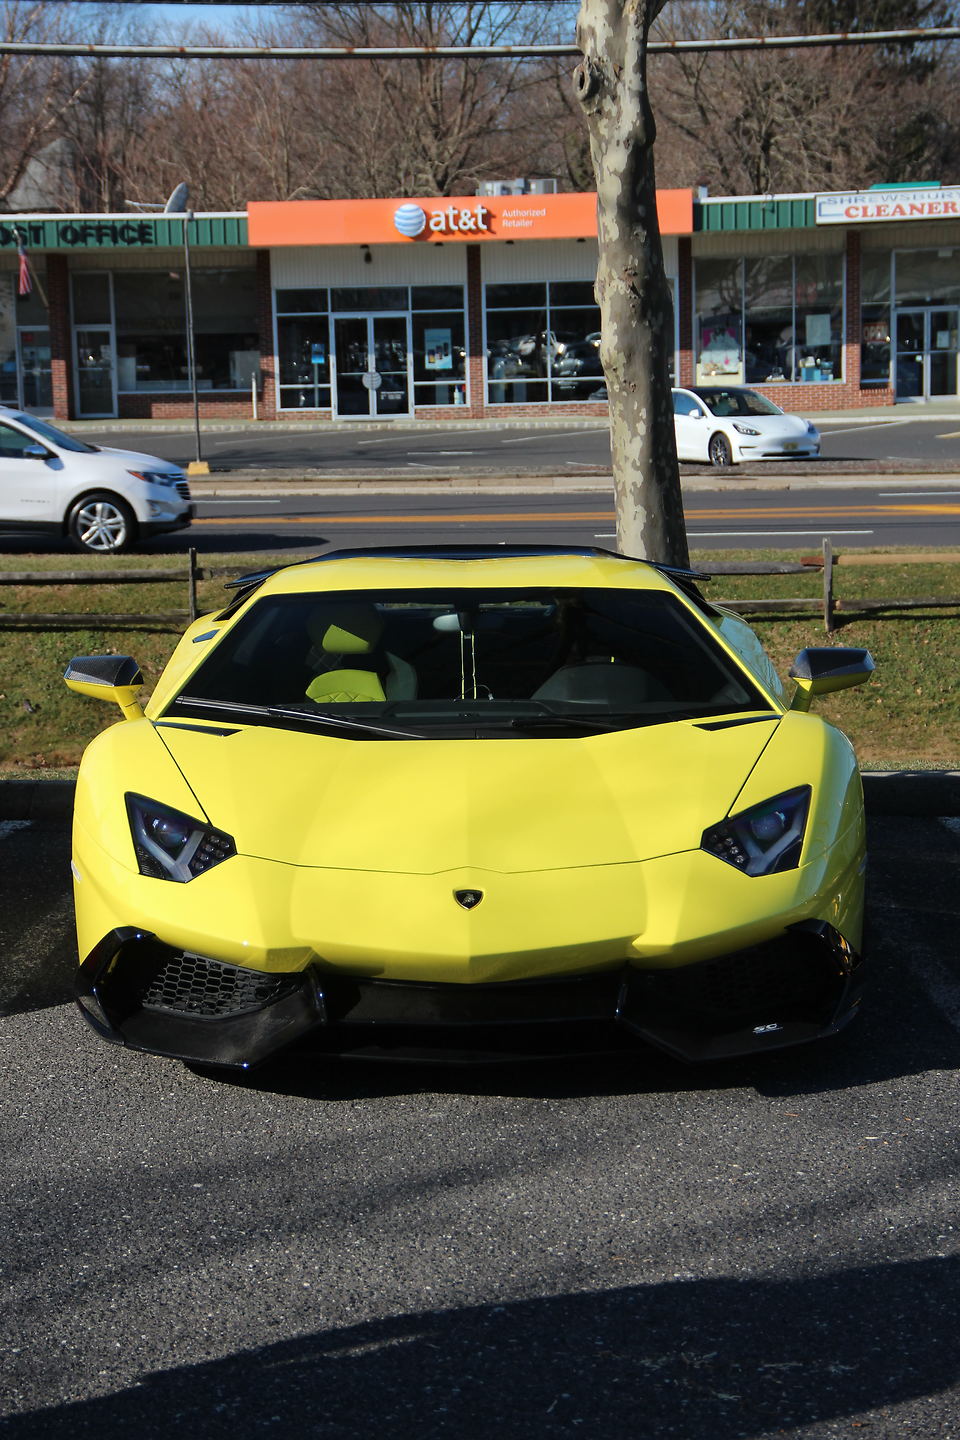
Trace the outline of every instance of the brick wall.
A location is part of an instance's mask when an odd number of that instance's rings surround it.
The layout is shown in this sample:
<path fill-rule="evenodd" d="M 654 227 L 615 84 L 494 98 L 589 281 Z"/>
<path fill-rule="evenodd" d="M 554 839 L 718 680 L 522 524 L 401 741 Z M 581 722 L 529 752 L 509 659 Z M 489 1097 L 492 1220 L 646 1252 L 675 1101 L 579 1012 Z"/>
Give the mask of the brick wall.
<path fill-rule="evenodd" d="M 678 370 L 677 383 L 681 386 L 687 387 L 694 383 L 693 293 L 693 272 L 692 245 L 689 237 L 680 237 L 678 241 L 678 274 L 676 292 L 678 305 L 679 353 L 677 359 Z"/>
<path fill-rule="evenodd" d="M 70 375 L 72 368 L 69 363 L 70 343 L 69 276 L 66 256 L 54 253 L 47 255 L 45 260 L 51 355 L 53 413 L 55 418 L 68 419 L 73 416 L 73 402 Z"/>
<path fill-rule="evenodd" d="M 469 409 L 466 413 L 472 418 L 489 416 L 494 412 L 484 407 L 485 363 L 484 365 L 481 247 L 475 244 L 467 246 L 467 310 L 468 332 L 467 338 L 469 389 Z M 459 413 L 463 414 L 462 407 L 458 407 Z"/>
<path fill-rule="evenodd" d="M 260 339 L 261 371 L 259 414 L 261 419 L 268 420 L 277 418 L 276 403 L 276 383 L 279 366 L 273 347 L 273 305 L 270 254 L 269 250 L 259 250 L 256 255 L 257 265 L 257 310 Z"/>
<path fill-rule="evenodd" d="M 194 412 L 191 392 L 179 392 L 168 396 L 155 393 L 125 393 L 118 396 L 119 417 L 126 419 L 193 419 Z M 202 391 L 198 397 L 200 419 L 251 419 L 252 409 L 250 392 L 227 391 L 221 394 Z"/>

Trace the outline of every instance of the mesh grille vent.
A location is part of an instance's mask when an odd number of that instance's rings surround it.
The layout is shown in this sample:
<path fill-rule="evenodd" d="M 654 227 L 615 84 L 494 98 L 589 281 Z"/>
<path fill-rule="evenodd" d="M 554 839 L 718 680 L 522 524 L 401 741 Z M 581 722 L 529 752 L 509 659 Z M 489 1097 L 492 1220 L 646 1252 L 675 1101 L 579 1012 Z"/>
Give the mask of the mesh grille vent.
<path fill-rule="evenodd" d="M 293 987 L 290 977 L 271 975 L 232 966 L 198 955 L 187 952 L 168 957 L 152 979 L 141 1000 L 144 1008 L 210 1018 L 221 1017 L 258 1009 Z"/>

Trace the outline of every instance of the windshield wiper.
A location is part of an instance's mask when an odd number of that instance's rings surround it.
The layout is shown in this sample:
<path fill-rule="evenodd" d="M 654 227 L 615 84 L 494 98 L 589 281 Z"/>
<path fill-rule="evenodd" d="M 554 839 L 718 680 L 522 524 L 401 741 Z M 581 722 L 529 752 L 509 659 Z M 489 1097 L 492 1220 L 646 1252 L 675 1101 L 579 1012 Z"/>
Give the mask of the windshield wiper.
<path fill-rule="evenodd" d="M 647 723 L 649 718 L 633 712 L 609 712 L 580 715 L 561 712 L 544 712 L 525 716 L 516 716 L 488 723 L 500 723 L 515 729 L 555 727 L 586 730 L 592 733 L 607 733 L 624 727 L 620 722 L 627 720 L 639 725 Z"/>
<path fill-rule="evenodd" d="M 512 728 L 544 728 L 549 726 L 578 728 L 598 733 L 605 733 L 628 728 L 637 728 L 698 718 L 708 715 L 732 713 L 722 706 L 687 705 L 662 710 L 640 711 L 595 711 L 581 715 L 570 712 L 549 711 L 522 717 L 513 717 L 502 722 Z M 741 713 L 738 706 L 735 713 Z"/>
<path fill-rule="evenodd" d="M 335 732 L 358 733 L 393 739 L 419 739 L 428 738 L 421 732 L 405 729 L 396 729 L 374 722 L 333 714 L 327 711 L 310 711 L 278 706 L 261 706 L 240 702 L 216 701 L 181 695 L 174 704 L 232 714 L 242 721 L 245 717 L 286 720 L 304 724 L 312 728 L 325 729 Z"/>

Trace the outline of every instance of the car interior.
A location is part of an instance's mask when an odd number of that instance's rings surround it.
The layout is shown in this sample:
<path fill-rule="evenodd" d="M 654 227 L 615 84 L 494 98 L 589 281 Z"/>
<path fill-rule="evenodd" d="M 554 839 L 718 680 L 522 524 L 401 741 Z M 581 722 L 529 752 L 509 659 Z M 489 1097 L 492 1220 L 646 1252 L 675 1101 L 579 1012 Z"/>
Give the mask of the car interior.
<path fill-rule="evenodd" d="M 674 596 L 658 591 L 603 590 L 553 591 L 428 590 L 377 594 L 271 596 L 257 599 L 187 681 L 168 713 L 190 713 L 191 701 L 311 710 L 334 706 L 361 713 L 415 716 L 418 724 L 462 712 L 465 701 L 479 711 L 506 703 L 552 712 L 636 712 L 682 705 L 725 710 L 768 707 L 748 678 Z"/>

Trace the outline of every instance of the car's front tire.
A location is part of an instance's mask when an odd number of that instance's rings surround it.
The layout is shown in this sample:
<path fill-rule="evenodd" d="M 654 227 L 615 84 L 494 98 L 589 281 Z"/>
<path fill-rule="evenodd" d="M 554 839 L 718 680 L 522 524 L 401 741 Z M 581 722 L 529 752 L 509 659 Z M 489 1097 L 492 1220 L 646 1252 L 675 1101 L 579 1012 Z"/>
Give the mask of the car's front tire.
<path fill-rule="evenodd" d="M 718 432 L 711 437 L 708 448 L 708 456 L 711 464 L 717 468 L 727 468 L 733 464 L 732 450 L 729 442 L 725 436 Z"/>
<path fill-rule="evenodd" d="M 108 492 L 96 492 L 84 497 L 73 506 L 67 518 L 67 535 L 73 547 L 85 553 L 102 554 L 117 554 L 127 549 L 136 539 L 136 519 L 128 504 L 117 496 Z"/>

